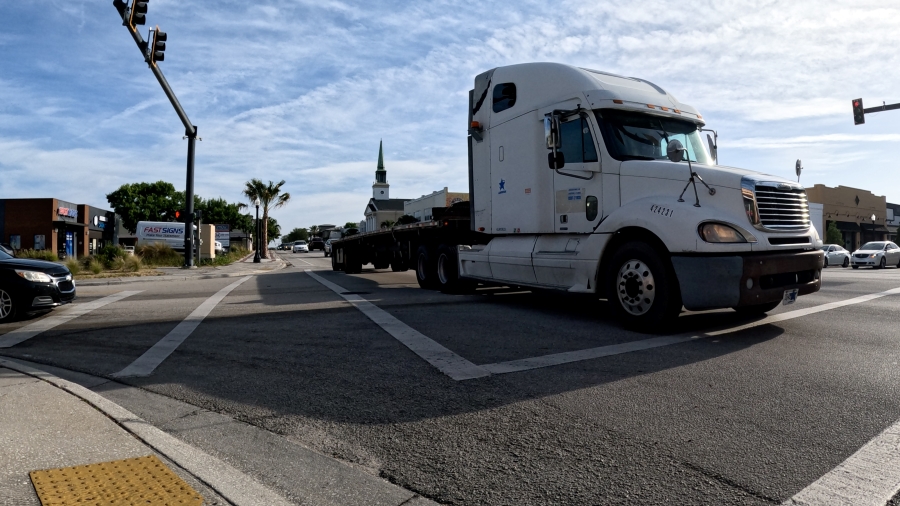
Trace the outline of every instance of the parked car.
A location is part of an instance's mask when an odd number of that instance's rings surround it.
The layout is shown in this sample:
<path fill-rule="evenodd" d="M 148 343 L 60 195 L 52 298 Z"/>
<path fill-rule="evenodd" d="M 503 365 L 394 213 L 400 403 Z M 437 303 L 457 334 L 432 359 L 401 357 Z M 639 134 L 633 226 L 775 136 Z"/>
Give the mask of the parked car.
<path fill-rule="evenodd" d="M 17 315 L 53 308 L 71 302 L 75 299 L 76 289 L 72 274 L 65 266 L 52 262 L 28 259 L 18 259 L 4 252 L 0 252 L 0 322 L 10 321 Z"/>
<path fill-rule="evenodd" d="M 833 244 L 821 246 L 821 250 L 825 253 L 824 264 L 825 267 L 834 266 L 840 266 L 845 268 L 849 266 L 851 261 L 851 253 L 839 245 Z"/>
<path fill-rule="evenodd" d="M 309 253 L 309 248 L 306 241 L 302 240 L 293 242 L 292 253 L 305 252 Z"/>
<path fill-rule="evenodd" d="M 315 237 L 315 236 L 309 239 L 309 247 L 310 251 L 317 250 L 324 250 L 324 240 L 320 237 Z"/>
<path fill-rule="evenodd" d="M 861 266 L 870 266 L 874 268 L 884 268 L 888 266 L 895 266 L 900 267 L 900 248 L 895 243 L 887 241 L 875 241 L 866 243 L 859 249 L 853 252 L 851 259 L 851 265 L 853 269 L 857 269 Z"/>
<path fill-rule="evenodd" d="M 214 250 L 216 254 L 224 254 L 224 248 L 221 242 L 217 241 L 215 241 Z"/>
<path fill-rule="evenodd" d="M 11 246 L 11 245 L 4 243 L 0 243 L 0 251 L 6 253 L 11 256 L 15 256 L 15 253 Z"/>
<path fill-rule="evenodd" d="M 323 248 L 324 256 L 327 257 L 331 255 L 332 249 L 331 239 L 328 239 L 328 240 L 324 242 Z"/>

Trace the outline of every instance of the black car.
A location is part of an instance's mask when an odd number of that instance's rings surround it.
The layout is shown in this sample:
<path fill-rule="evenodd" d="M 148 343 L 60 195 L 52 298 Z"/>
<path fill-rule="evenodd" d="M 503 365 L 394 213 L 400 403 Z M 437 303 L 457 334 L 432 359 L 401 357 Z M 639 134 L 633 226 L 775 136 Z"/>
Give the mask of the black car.
<path fill-rule="evenodd" d="M 324 240 L 320 237 L 313 236 L 315 237 L 310 238 L 309 243 L 309 247 L 310 251 L 319 249 L 320 250 L 324 250 L 325 248 L 324 244 Z"/>
<path fill-rule="evenodd" d="M 72 302 L 75 298 L 76 292 L 74 281 L 71 272 L 63 265 L 46 261 L 15 258 L 0 250 L 0 322 L 9 321 L 19 314 L 48 309 Z"/>

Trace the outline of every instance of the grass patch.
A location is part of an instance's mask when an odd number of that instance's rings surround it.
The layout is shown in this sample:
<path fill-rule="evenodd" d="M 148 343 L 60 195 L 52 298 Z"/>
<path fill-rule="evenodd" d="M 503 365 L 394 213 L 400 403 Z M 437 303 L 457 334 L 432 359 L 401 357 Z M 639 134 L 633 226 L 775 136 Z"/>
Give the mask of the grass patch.
<path fill-rule="evenodd" d="M 47 250 L 24 249 L 17 252 L 16 257 L 21 258 L 33 259 L 49 261 L 54 262 L 60 261 L 57 255 Z"/>
<path fill-rule="evenodd" d="M 239 246 L 231 247 L 229 253 L 217 254 L 216 259 L 204 259 L 200 261 L 200 266 L 225 266 L 240 260 L 250 253 L 249 251 Z"/>

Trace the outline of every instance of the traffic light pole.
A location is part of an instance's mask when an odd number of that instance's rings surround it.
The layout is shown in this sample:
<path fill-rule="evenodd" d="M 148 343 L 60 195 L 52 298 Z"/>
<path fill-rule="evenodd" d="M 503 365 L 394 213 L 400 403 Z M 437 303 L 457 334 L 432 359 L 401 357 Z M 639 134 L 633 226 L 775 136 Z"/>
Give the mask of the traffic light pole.
<path fill-rule="evenodd" d="M 865 124 L 865 114 L 869 114 L 891 110 L 900 109 L 900 103 L 887 105 L 883 102 L 883 105 L 869 108 L 864 108 L 862 98 L 852 100 L 853 113 L 854 117 L 854 125 Z"/>
<path fill-rule="evenodd" d="M 194 203 L 194 163 L 195 143 L 197 139 L 197 127 L 192 124 L 159 67 L 151 60 L 148 50 L 148 45 L 136 28 L 132 27 L 128 21 L 130 11 L 123 0 L 114 0 L 114 5 L 123 19 L 123 24 L 127 27 L 140 51 L 173 107 L 175 111 L 185 128 L 185 135 L 188 141 L 186 188 L 185 192 L 186 200 L 185 208 L 187 216 L 185 223 L 185 259 L 184 268 L 194 267 L 193 229 Z M 132 0 L 132 10 L 136 0 Z"/>

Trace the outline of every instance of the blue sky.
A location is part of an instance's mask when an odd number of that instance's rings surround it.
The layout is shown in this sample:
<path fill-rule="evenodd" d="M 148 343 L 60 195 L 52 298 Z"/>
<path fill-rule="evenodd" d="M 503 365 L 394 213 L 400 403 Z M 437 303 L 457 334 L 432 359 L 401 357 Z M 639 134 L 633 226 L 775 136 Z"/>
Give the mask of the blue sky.
<path fill-rule="evenodd" d="M 328 222 L 359 221 L 371 191 L 379 139 L 383 138 L 392 197 L 413 198 L 447 186 L 453 191 L 466 191 L 466 96 L 475 75 L 496 66 L 532 61 L 555 61 L 649 79 L 698 109 L 720 136 L 720 163 L 792 178 L 795 159 L 803 159 L 803 183 L 864 187 L 900 203 L 900 182 L 894 157 L 900 146 L 900 110 L 868 115 L 864 126 L 853 126 L 850 100 L 862 96 L 867 106 L 900 102 L 900 29 L 900 5 L 888 2 L 770 1 L 619 2 L 587 1 L 535 2 L 448 1 L 414 2 L 311 0 L 200 1 L 150 0 L 146 30 L 156 24 L 169 34 L 164 73 L 201 136 L 196 157 L 196 193 L 239 202 L 242 184 L 251 177 L 285 181 L 293 203 L 273 213 L 284 229 Z M 184 189 L 186 145 L 181 124 L 108 0 L 0 1 L 0 197 L 51 197 L 106 207 L 105 195 L 125 182 L 166 180 Z"/>

